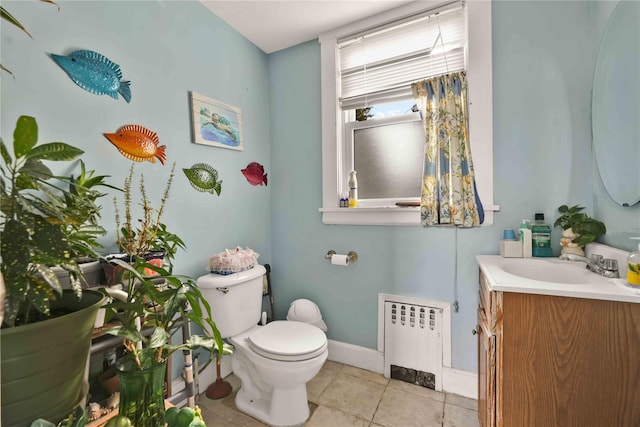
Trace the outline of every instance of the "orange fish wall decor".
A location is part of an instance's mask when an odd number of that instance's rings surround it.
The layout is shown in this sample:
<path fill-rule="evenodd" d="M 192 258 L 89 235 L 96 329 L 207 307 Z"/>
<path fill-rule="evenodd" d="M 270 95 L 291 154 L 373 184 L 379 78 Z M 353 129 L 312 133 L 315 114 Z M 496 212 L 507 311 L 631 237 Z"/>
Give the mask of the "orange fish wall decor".
<path fill-rule="evenodd" d="M 155 163 L 157 158 L 164 166 L 166 160 L 165 145 L 159 146 L 159 140 L 156 133 L 140 125 L 127 125 L 120 128 L 117 133 L 105 133 L 104 135 L 120 152 L 124 156 L 129 159 L 137 162 L 148 161 Z"/>

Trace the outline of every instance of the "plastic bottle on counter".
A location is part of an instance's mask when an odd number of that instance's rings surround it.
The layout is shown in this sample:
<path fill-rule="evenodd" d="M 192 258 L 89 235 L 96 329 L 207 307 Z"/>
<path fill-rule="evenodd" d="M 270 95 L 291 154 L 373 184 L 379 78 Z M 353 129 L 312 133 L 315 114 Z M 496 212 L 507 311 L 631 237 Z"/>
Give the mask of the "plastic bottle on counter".
<path fill-rule="evenodd" d="M 551 245 L 551 226 L 544 222 L 544 213 L 535 213 L 535 220 L 531 228 L 532 240 L 532 253 L 533 257 L 549 257 L 553 256 Z"/>
<path fill-rule="evenodd" d="M 640 243 L 639 243 L 636 251 L 631 252 L 628 257 L 627 262 L 627 284 L 635 289 L 640 289 Z M 633 237 L 630 239 L 640 240 L 640 237 Z"/>
<path fill-rule="evenodd" d="M 356 176 L 357 172 L 353 169 L 350 173 L 349 180 L 348 184 L 349 188 L 348 207 L 350 208 L 359 206 L 357 201 L 358 197 L 357 188 L 357 178 Z"/>
<path fill-rule="evenodd" d="M 525 220 L 523 219 L 522 223 L 519 229 L 519 234 L 522 247 L 522 254 L 523 258 L 532 258 L 532 232 L 530 228 L 530 220 Z"/>

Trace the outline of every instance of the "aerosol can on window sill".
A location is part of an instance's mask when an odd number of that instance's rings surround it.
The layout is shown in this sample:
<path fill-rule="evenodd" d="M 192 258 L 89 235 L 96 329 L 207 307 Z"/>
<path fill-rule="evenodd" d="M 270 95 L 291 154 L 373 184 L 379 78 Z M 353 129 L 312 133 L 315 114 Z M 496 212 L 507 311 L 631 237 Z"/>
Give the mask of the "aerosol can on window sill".
<path fill-rule="evenodd" d="M 348 207 L 351 208 L 358 206 L 357 182 L 356 171 L 352 170 L 350 173 L 349 180 L 348 184 L 349 188 Z"/>

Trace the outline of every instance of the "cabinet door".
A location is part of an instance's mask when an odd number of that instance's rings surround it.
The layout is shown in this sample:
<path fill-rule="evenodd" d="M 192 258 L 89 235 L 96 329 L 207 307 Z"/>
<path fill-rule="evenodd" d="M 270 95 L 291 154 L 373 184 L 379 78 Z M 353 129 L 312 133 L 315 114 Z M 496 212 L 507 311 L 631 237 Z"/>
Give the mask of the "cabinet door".
<path fill-rule="evenodd" d="M 490 332 L 483 310 L 479 308 L 478 313 L 478 324 L 477 328 L 478 346 L 478 414 L 481 427 L 494 427 L 496 424 L 496 336 Z"/>

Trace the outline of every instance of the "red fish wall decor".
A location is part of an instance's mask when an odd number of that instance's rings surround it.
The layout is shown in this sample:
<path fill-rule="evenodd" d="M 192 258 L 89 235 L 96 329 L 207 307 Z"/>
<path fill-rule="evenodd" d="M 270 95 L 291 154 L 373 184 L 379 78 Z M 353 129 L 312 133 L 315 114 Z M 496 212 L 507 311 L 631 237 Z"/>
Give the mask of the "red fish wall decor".
<path fill-rule="evenodd" d="M 148 161 L 155 163 L 157 158 L 164 166 L 166 160 L 165 145 L 159 146 L 159 140 L 156 133 L 140 125 L 127 125 L 120 128 L 117 133 L 105 133 L 104 135 L 120 152 L 124 156 L 129 159 L 137 162 Z"/>
<path fill-rule="evenodd" d="M 259 163 L 255 162 L 250 162 L 246 168 L 241 170 L 242 173 L 250 184 L 255 186 L 262 185 L 267 186 L 267 175 L 264 171 L 264 167 Z"/>

